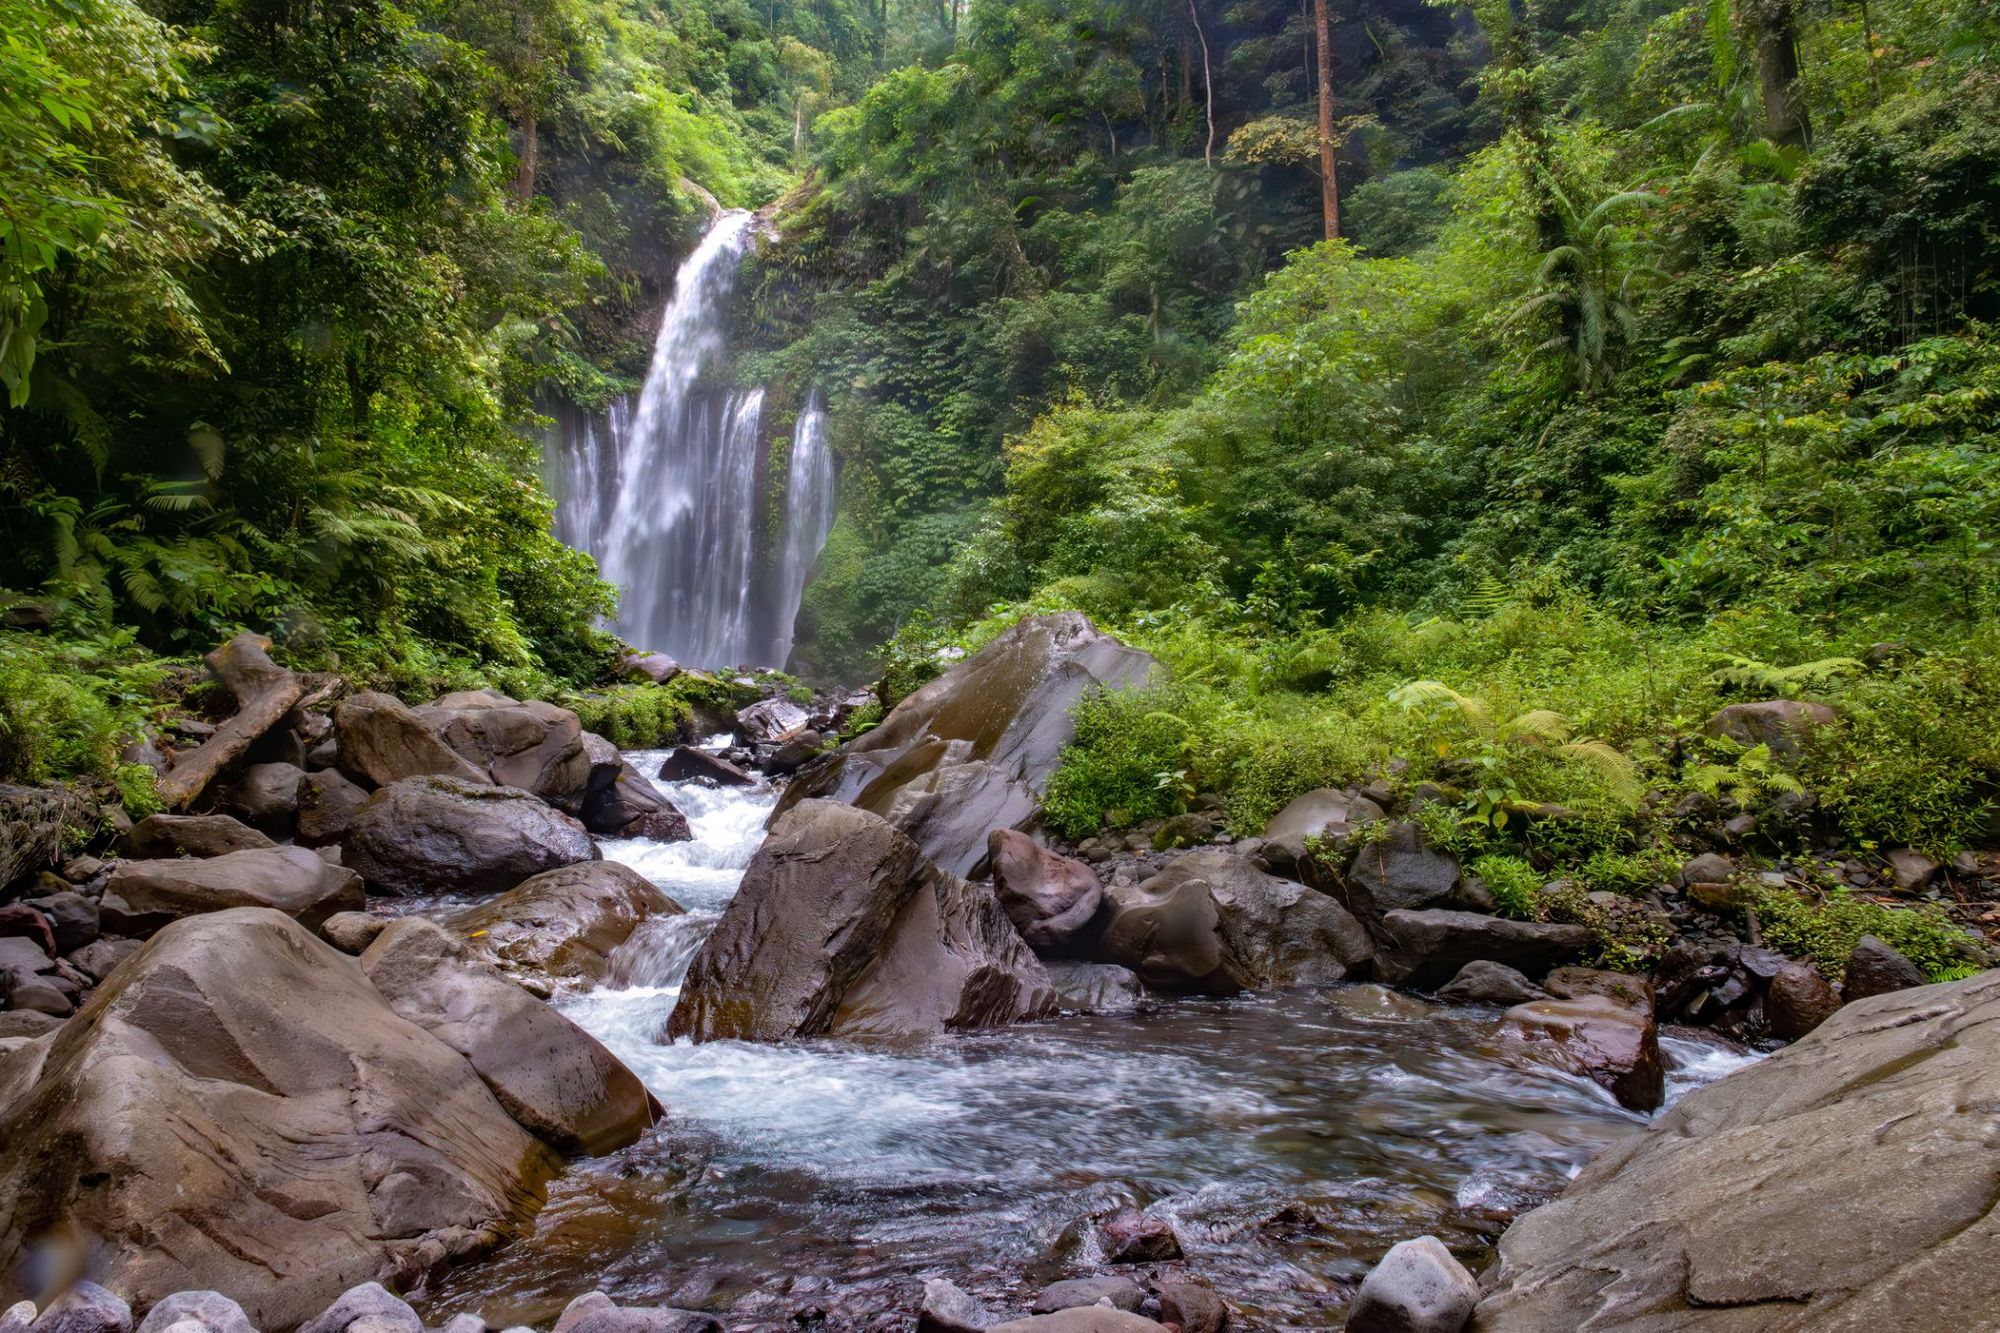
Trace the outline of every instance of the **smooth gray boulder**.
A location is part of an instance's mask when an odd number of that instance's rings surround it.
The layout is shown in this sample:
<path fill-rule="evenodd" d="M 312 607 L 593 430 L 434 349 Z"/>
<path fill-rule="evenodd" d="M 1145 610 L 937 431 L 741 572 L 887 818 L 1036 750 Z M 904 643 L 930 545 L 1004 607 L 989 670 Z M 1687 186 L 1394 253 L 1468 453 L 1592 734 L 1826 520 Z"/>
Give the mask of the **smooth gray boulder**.
<path fill-rule="evenodd" d="M 1137 1312 L 1145 1299 L 1146 1293 L 1137 1283 L 1122 1275 L 1106 1275 L 1075 1278 L 1058 1281 L 1043 1288 L 1036 1296 L 1030 1307 L 1032 1314 L 1047 1314 L 1067 1309 L 1094 1306 L 1101 1300 L 1108 1300 L 1114 1309 Z"/>
<path fill-rule="evenodd" d="M 1096 956 L 1134 971 L 1148 987 L 1173 992 L 1224 994 L 1289 986 L 1331 984 L 1361 974 L 1372 958 L 1372 945 L 1364 928 L 1333 898 L 1294 882 L 1271 877 L 1226 850 L 1203 850 L 1180 856 L 1163 872 L 1139 884 L 1115 885 L 1108 891 Z"/>
<path fill-rule="evenodd" d="M 1704 725 L 1704 733 L 1711 737 L 1726 738 L 1745 746 L 1767 745 L 1771 755 L 1782 760 L 1797 759 L 1821 731 L 1839 722 L 1839 714 L 1827 705 L 1805 701 L 1780 699 L 1728 705 L 1717 712 Z"/>
<path fill-rule="evenodd" d="M 1073 1013 L 1098 1014 L 1126 1013 L 1140 1008 L 1146 1001 L 1146 990 L 1139 977 L 1128 968 L 1110 964 L 1056 961 L 1045 964 L 1049 978 L 1056 991 L 1060 1008 Z"/>
<path fill-rule="evenodd" d="M 917 1333 L 981 1333 L 999 1320 L 992 1312 L 970 1295 L 948 1280 L 932 1279 L 926 1281 L 917 1320 Z"/>
<path fill-rule="evenodd" d="M 126 1300 L 107 1288 L 89 1280 L 80 1280 L 47 1305 L 30 1326 L 30 1333 L 132 1333 L 133 1325 L 132 1311 Z"/>
<path fill-rule="evenodd" d="M 1487 959 L 1475 959 L 1464 964 L 1450 982 L 1439 989 L 1438 998 L 1460 1004 L 1493 1004 L 1510 1006 L 1547 998 L 1548 993 L 1514 968 Z"/>
<path fill-rule="evenodd" d="M 1910 989 L 1846 1005 L 1799 1042 L 1679 1101 L 1643 1133 L 1612 1147 L 1587 1166 L 1559 1199 L 1520 1217 L 1504 1235 L 1474 1326 L 1497 1333 L 1565 1327 L 1644 1331 L 1697 1327 L 1849 1333 L 1907 1327 L 1966 1329 L 2000 1327 L 2000 1287 L 1967 1276 L 1987 1272 L 2000 1257 L 1990 1106 L 2000 1105 L 2000 972 Z"/>
<path fill-rule="evenodd" d="M 338 844 L 345 836 L 355 817 L 368 800 L 369 793 L 333 768 L 306 774 L 299 782 L 296 793 L 297 804 L 295 838 L 300 845 L 314 848 Z"/>
<path fill-rule="evenodd" d="M 988 886 L 969 883 L 930 864 L 913 841 L 878 816 L 832 801 L 811 801 L 785 812 L 753 859 L 718 926 L 696 955 L 667 1028 L 670 1037 L 775 1041 L 814 1035 L 910 1036 L 1045 1017 L 1055 1012 L 1056 995 L 1041 964 L 1023 944 Z"/>
<path fill-rule="evenodd" d="M 667 756 L 655 776 L 661 781 L 676 782 L 695 782 L 714 787 L 755 787 L 759 781 L 755 776 L 717 756 L 694 746 L 676 746 Z"/>
<path fill-rule="evenodd" d="M 620 1307 L 602 1292 L 590 1292 L 571 1301 L 555 1324 L 552 1333 L 722 1333 L 723 1325 L 711 1315 L 664 1307 Z"/>
<path fill-rule="evenodd" d="M 1594 940 L 1586 927 L 1566 924 L 1518 921 L 1471 912 L 1448 910 L 1390 911 L 1376 927 L 1383 944 L 1376 960 L 1376 976 L 1385 983 L 1429 991 L 1449 982 L 1469 962 L 1483 960 L 1502 963 L 1531 978 L 1543 976 L 1553 967 L 1581 957 Z"/>
<path fill-rule="evenodd" d="M 1876 936 L 1864 935 L 1855 944 L 1845 965 L 1843 977 L 1843 994 L 1849 1000 L 1864 999 L 1926 984 L 1924 974 L 1908 958 Z"/>
<path fill-rule="evenodd" d="M 1457 1333 L 1467 1324 L 1479 1299 L 1479 1284 L 1435 1236 L 1423 1236 L 1395 1244 L 1362 1281 L 1345 1326 L 1349 1333 Z"/>
<path fill-rule="evenodd" d="M 1093 689 L 1137 687 L 1151 679 L 1158 667 L 1150 656 L 1101 633 L 1079 612 L 1025 618 L 978 652 L 902 700 L 876 727 L 801 769 L 780 801 L 773 820 L 806 799 L 825 798 L 849 803 L 902 824 L 940 867 L 957 874 L 975 874 L 987 856 L 987 835 L 995 828 L 1026 827 L 1038 817 L 1038 799 L 1074 731 L 1070 716 L 1075 704 Z"/>
<path fill-rule="evenodd" d="M 587 985 L 602 982 L 611 974 L 611 956 L 646 919 L 683 914 L 684 908 L 632 868 L 612 861 L 590 861 L 556 869 L 530 878 L 509 891 L 448 918 L 444 924 L 509 976 Z"/>
<path fill-rule="evenodd" d="M 342 845 L 345 864 L 360 873 L 374 889 L 390 894 L 495 893 L 510 889 L 536 874 L 601 857 L 594 842 L 578 822 L 526 791 L 438 777 L 416 777 L 399 780 L 375 793 L 355 818 Z"/>
<path fill-rule="evenodd" d="M 1286 805 L 1267 825 L 1262 834 L 1264 844 L 1262 853 L 1269 868 L 1281 873 L 1290 872 L 1304 855 L 1308 839 L 1321 838 L 1339 846 L 1359 827 L 1382 820 L 1386 816 L 1380 806 L 1367 797 L 1342 789 L 1322 788 L 1304 793 Z"/>
<path fill-rule="evenodd" d="M 368 1282 L 354 1287 L 345 1292 L 327 1309 L 301 1327 L 298 1333 L 381 1333 L 423 1333 L 422 1321 L 408 1304 L 391 1293 L 378 1282 Z"/>
<path fill-rule="evenodd" d="M 99 906 L 101 924 L 112 934 L 141 939 L 179 918 L 240 907 L 271 907 L 297 919 L 309 929 L 316 929 L 333 913 L 363 909 L 366 899 L 360 875 L 328 863 L 310 850 L 296 846 L 238 851 L 210 858 L 120 862 L 109 875 Z"/>
<path fill-rule="evenodd" d="M 99 1278 L 144 1309 L 181 1290 L 223 1290 L 262 1328 L 295 1328 L 358 1282 L 412 1279 L 446 1262 L 483 1252 L 526 1226 L 560 1160 L 512 1119 L 464 1057 L 394 1011 L 358 965 L 281 912 L 243 908 L 191 917 L 167 926 L 96 991 L 78 1018 L 46 1038 L 25 1066 L 19 1052 L 0 1061 L 0 1248 L 0 1272 L 12 1271 L 24 1251 L 60 1230 L 90 1251 Z"/>
<path fill-rule="evenodd" d="M 1419 825 L 1407 820 L 1391 826 L 1387 835 L 1359 849 L 1344 878 L 1344 895 L 1347 906 L 1366 923 L 1378 923 L 1390 912 L 1435 909 L 1491 910 L 1491 899 L 1467 883 L 1455 856 L 1430 848 Z"/>
<path fill-rule="evenodd" d="M 153 1307 L 139 1326 L 138 1333 L 160 1333 L 184 1321 L 194 1321 L 209 1333 L 259 1333 L 238 1303 L 222 1293 L 211 1291 L 186 1291 L 173 1294 Z"/>
<path fill-rule="evenodd" d="M 1499 1040 L 1538 1061 L 1590 1079 L 1610 1091 L 1625 1108 L 1641 1111 L 1657 1110 L 1664 1097 L 1665 1074 L 1655 1021 L 1653 988 L 1648 978 L 1582 968 L 1559 968 L 1544 980 L 1549 997 L 1516 1005 L 1501 1017 Z"/>

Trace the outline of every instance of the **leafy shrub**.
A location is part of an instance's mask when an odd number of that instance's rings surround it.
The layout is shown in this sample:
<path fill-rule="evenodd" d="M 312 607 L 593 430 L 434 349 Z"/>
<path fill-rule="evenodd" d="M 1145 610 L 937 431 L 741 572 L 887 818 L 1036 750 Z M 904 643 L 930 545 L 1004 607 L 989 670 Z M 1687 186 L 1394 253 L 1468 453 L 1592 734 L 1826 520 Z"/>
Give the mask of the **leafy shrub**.
<path fill-rule="evenodd" d="M 567 699 L 564 703 L 576 712 L 585 730 L 601 735 L 621 749 L 659 748 L 685 738 L 694 714 L 685 692 L 674 689 L 675 681 L 666 686 L 636 685 Z"/>
<path fill-rule="evenodd" d="M 40 783 L 81 776 L 110 779 L 121 775 L 117 756 L 127 742 L 145 733 L 160 705 L 156 694 L 172 667 L 136 648 L 129 634 L 77 641 L 58 641 L 39 635 L 0 630 L 0 780 Z"/>
<path fill-rule="evenodd" d="M 1896 908 L 1853 897 L 1844 890 L 1834 890 L 1818 903 L 1797 892 L 1780 889 L 1760 890 L 1754 903 L 1766 945 L 1792 957 L 1810 960 L 1829 978 L 1839 980 L 1856 942 L 1864 935 L 1874 935 L 1904 955 L 1933 981 L 1964 975 L 1963 968 L 1978 963 L 1973 937 L 1953 923 L 1942 911 L 1930 906 Z"/>
<path fill-rule="evenodd" d="M 1470 869 L 1486 886 L 1493 895 L 1501 915 L 1519 920 L 1537 920 L 1540 916 L 1541 877 L 1527 861 L 1505 854 L 1488 854 L 1471 863 Z"/>
<path fill-rule="evenodd" d="M 1590 965 L 1613 971 L 1634 972 L 1647 971 L 1661 957 L 1672 938 L 1671 928 L 1644 904 L 1620 898 L 1608 904 L 1592 899 L 1585 884 L 1571 879 L 1541 896 L 1545 914 L 1548 920 L 1585 926 L 1591 931 L 1596 951 Z"/>
<path fill-rule="evenodd" d="M 1107 824 L 1118 827 L 1182 812 L 1188 792 L 1189 762 L 1197 741 L 1194 725 L 1175 711 L 1185 697 L 1171 686 L 1132 691 L 1097 691 L 1085 696 L 1074 709 L 1075 736 L 1050 779 L 1041 804 L 1050 825 L 1067 838 L 1082 838 Z"/>

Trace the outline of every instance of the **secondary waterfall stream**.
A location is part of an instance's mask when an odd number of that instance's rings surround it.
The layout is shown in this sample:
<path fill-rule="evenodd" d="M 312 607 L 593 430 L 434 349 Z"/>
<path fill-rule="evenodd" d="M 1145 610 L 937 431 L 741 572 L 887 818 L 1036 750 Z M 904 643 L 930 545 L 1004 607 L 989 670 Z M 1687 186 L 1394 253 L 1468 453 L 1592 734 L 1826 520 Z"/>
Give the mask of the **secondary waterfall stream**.
<path fill-rule="evenodd" d="M 635 405 L 621 399 L 600 416 L 561 409 L 549 470 L 558 495 L 557 534 L 595 557 L 605 578 L 621 587 L 621 605 L 611 627 L 628 642 L 699 667 L 784 666 L 792 650 L 793 628 L 808 575 L 832 525 L 836 469 L 825 439 L 825 406 L 818 390 L 809 391 L 794 420 L 775 540 L 763 541 L 768 472 L 767 389 L 730 384 L 726 317 L 740 267 L 756 236 L 756 218 L 741 211 L 723 214 L 681 266 L 657 334 L 651 364 Z"/>
<path fill-rule="evenodd" d="M 735 891 L 776 793 L 662 784 L 691 820 L 692 842 L 605 841 L 604 855 L 640 870 L 690 910 L 643 926 L 618 960 L 622 981 L 559 1003 L 640 1074 L 668 1110 L 666 1120 L 632 1150 L 577 1164 L 557 1182 L 531 1236 L 450 1275 L 421 1305 L 428 1312 L 480 1310 L 491 1327 L 548 1322 L 572 1296 L 600 1287 L 622 1302 L 708 1308 L 733 1328 L 906 1327 L 926 1277 L 946 1276 L 1001 1307 L 1022 1309 L 1036 1284 L 1091 1269 L 1098 1261 L 1087 1216 L 1133 1202 L 1174 1218 L 1194 1271 L 1213 1281 L 1258 1329 L 1328 1328 L 1343 1288 L 1392 1242 L 1427 1232 L 1476 1254 L 1514 1213 L 1553 1194 L 1593 1156 L 1646 1123 L 1591 1082 L 1506 1060 L 1492 1039 L 1497 1010 L 1435 1006 L 1371 986 L 1170 1003 L 1131 1016 L 1081 1017 L 895 1047 L 838 1042 L 659 1044 L 689 959 Z M 1741 1064 L 1742 1058 L 1667 1037 L 1672 1098 Z M 662 755 L 637 753 L 635 766 L 652 772 Z"/>

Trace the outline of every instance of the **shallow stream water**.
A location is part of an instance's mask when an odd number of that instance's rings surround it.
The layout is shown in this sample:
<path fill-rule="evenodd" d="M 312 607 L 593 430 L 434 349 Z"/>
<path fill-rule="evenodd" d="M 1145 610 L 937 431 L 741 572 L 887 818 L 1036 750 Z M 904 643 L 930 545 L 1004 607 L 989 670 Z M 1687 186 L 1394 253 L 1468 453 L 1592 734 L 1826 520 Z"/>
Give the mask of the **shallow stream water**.
<path fill-rule="evenodd" d="M 690 818 L 693 842 L 605 841 L 604 855 L 639 869 L 689 909 L 689 915 L 650 923 L 624 948 L 615 985 L 558 1003 L 639 1073 L 667 1108 L 667 1120 L 627 1152 L 578 1164 L 553 1185 L 533 1235 L 448 1276 L 420 1302 L 429 1322 L 475 1309 L 493 1326 L 548 1322 L 575 1295 L 599 1287 L 624 1304 L 669 1304 L 715 1311 L 730 1327 L 910 1327 L 924 1278 L 944 1275 L 1003 1309 L 1023 1311 L 1038 1285 L 1097 1266 L 1091 1215 L 1132 1203 L 1172 1218 L 1188 1252 L 1184 1268 L 1211 1281 L 1249 1329 L 1337 1328 L 1353 1284 L 1391 1243 L 1428 1231 L 1477 1264 L 1508 1217 L 1554 1194 L 1596 1153 L 1647 1123 L 1590 1082 L 1503 1059 L 1492 1038 L 1498 1010 L 1434 1006 L 1367 985 L 1216 1001 L 1180 1000 L 1125 1017 L 1081 1017 L 889 1048 L 841 1043 L 661 1045 L 658 1040 L 689 959 L 728 901 L 758 843 L 776 793 L 664 787 Z M 1743 1058 L 1669 1039 L 1670 1098 L 1741 1065 Z M 631 756 L 649 774 L 660 755 Z"/>

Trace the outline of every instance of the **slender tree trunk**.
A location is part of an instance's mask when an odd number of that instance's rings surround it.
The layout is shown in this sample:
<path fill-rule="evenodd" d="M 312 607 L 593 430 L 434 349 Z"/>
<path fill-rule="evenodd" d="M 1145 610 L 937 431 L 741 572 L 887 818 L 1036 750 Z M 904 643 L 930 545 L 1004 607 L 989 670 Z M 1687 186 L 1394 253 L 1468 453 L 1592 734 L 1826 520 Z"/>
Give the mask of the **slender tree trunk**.
<path fill-rule="evenodd" d="M 1318 115 L 1323 217 L 1326 240 L 1340 237 L 1339 201 L 1336 168 L 1336 145 L 1334 139 L 1334 83 L 1333 79 L 1330 0 L 1314 0 L 1318 63 Z"/>
<path fill-rule="evenodd" d="M 1206 104 L 1207 138 L 1205 145 L 1205 164 L 1213 168 L 1213 149 L 1215 136 L 1214 93 L 1209 48 L 1206 37 L 1201 25 L 1197 0 L 1189 0 L 1189 8 L 1202 53 L 1203 75 Z"/>
<path fill-rule="evenodd" d="M 510 192 L 518 203 L 525 205 L 534 194 L 538 163 L 538 118 L 533 110 L 523 109 L 520 119 L 521 148 Z"/>
<path fill-rule="evenodd" d="M 1766 111 L 1767 135 L 1772 142 L 1782 145 L 1804 146 L 1810 138 L 1810 125 L 1801 85 L 1795 0 L 1755 0 L 1748 6 L 1755 46 L 1759 80 Z"/>

